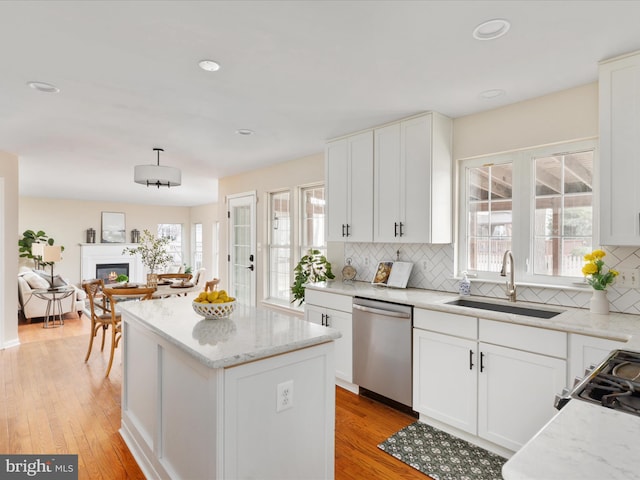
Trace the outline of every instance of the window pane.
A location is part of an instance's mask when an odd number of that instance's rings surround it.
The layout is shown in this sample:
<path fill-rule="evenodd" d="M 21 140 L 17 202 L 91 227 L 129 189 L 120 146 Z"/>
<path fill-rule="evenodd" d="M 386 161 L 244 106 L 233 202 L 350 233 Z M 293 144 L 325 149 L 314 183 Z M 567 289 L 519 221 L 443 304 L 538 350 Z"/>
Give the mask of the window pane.
<path fill-rule="evenodd" d="M 539 275 L 568 276 L 581 277 L 582 256 L 591 249 L 592 221 L 592 193 L 593 151 L 586 151 L 535 159 L 536 183 L 534 246 L 534 273 Z"/>
<path fill-rule="evenodd" d="M 469 215 L 467 227 L 468 237 L 467 245 L 468 257 L 467 269 L 471 270 L 497 272 L 501 270 L 503 254 L 505 250 L 511 249 L 512 225 L 512 164 L 502 164 L 500 165 L 490 165 L 468 169 L 469 189 L 468 207 Z"/>
<path fill-rule="evenodd" d="M 182 240 L 182 224 L 159 224 L 157 232 L 158 237 L 168 237 L 170 240 L 168 247 L 169 252 L 173 258 L 173 264 L 179 265 L 183 265 Z"/>
<path fill-rule="evenodd" d="M 193 261 L 193 265 L 192 265 L 194 273 L 202 267 L 203 263 L 203 255 L 202 232 L 202 224 L 198 223 L 194 225 L 194 242 Z"/>
<path fill-rule="evenodd" d="M 290 297 L 290 290 L 292 268 L 291 263 L 291 214 L 290 191 L 270 193 L 270 237 L 269 253 L 268 294 L 269 298 L 288 302 Z"/>
<path fill-rule="evenodd" d="M 304 252 L 310 248 L 319 248 L 324 246 L 324 242 L 325 234 L 324 230 L 325 220 L 325 210 L 324 187 L 321 186 L 302 189 L 302 217 L 301 221 L 302 229 L 302 233 L 301 246 Z"/>

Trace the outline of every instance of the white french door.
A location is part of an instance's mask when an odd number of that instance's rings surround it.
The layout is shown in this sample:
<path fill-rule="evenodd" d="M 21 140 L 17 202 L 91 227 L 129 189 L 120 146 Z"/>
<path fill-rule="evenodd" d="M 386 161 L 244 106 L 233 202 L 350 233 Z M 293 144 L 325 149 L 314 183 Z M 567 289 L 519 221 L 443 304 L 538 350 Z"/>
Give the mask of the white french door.
<path fill-rule="evenodd" d="M 255 306 L 256 302 L 256 196 L 254 192 L 240 194 L 227 197 L 228 203 L 229 237 L 229 275 L 230 295 L 234 296 L 240 304 Z"/>

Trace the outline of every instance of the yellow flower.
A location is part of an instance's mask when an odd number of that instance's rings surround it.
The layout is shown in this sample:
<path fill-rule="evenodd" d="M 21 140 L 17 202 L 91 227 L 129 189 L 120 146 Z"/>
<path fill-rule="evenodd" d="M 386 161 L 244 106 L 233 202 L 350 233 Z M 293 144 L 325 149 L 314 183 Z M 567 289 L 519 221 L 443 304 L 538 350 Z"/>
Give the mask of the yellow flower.
<path fill-rule="evenodd" d="M 610 269 L 609 272 L 615 277 L 619 275 L 619 272 L 613 269 Z"/>
<path fill-rule="evenodd" d="M 591 253 L 590 253 L 584 255 L 584 260 L 590 262 L 596 259 L 595 258 Z"/>
<path fill-rule="evenodd" d="M 588 262 L 590 263 L 585 264 L 582 269 L 582 272 L 585 276 L 588 275 L 594 274 L 598 272 L 598 267 L 594 263 Z"/>
<path fill-rule="evenodd" d="M 603 250 L 597 249 L 592 252 L 593 257 L 597 258 L 595 259 L 600 259 L 607 255 L 606 254 Z"/>

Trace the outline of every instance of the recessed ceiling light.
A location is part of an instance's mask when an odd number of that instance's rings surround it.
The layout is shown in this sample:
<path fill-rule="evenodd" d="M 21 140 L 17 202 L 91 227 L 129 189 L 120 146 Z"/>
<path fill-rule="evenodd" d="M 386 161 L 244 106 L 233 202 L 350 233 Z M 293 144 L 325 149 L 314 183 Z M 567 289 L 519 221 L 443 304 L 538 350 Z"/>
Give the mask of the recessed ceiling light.
<path fill-rule="evenodd" d="M 61 90 L 60 89 L 54 85 L 43 82 L 31 81 L 33 82 L 27 82 L 27 85 L 32 88 L 46 93 L 57 93 Z"/>
<path fill-rule="evenodd" d="M 244 136 L 249 136 L 254 134 L 254 131 L 253 131 L 249 129 L 238 129 L 237 131 L 236 129 L 236 134 Z"/>
<path fill-rule="evenodd" d="M 505 19 L 493 19 L 482 23 L 475 27 L 473 31 L 473 37 L 478 40 L 491 40 L 496 39 L 506 34 L 510 28 L 510 22 Z"/>
<path fill-rule="evenodd" d="M 490 89 L 492 90 L 487 90 L 480 93 L 480 97 L 484 98 L 485 99 L 492 99 L 505 95 L 505 91 L 501 89 Z"/>
<path fill-rule="evenodd" d="M 201 60 L 198 64 L 200 68 L 206 71 L 210 72 L 214 72 L 219 70 L 220 69 L 220 65 L 216 62 L 212 60 Z"/>

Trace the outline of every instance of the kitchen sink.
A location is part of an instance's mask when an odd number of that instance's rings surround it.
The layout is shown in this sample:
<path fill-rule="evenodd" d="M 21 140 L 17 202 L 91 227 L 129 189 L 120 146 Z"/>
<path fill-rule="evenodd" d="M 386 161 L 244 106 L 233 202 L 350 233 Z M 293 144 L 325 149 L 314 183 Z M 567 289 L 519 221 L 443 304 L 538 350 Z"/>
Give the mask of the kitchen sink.
<path fill-rule="evenodd" d="M 552 318 L 564 312 L 562 311 L 558 311 L 548 310 L 512 305 L 501 304 L 465 299 L 460 298 L 446 303 L 450 305 L 494 311 L 499 312 L 509 313 L 527 316 L 548 319 Z"/>

